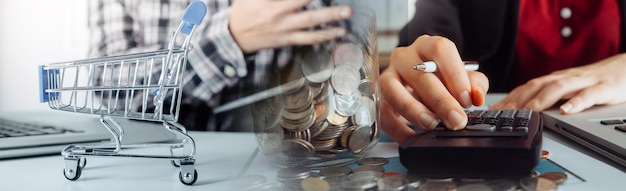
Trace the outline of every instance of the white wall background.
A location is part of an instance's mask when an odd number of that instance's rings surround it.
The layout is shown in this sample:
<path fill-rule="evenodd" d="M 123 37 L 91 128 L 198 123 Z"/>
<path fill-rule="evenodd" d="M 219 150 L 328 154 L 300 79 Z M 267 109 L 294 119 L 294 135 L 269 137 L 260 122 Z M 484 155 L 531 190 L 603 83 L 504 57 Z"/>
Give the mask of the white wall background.
<path fill-rule="evenodd" d="M 86 25 L 87 1 L 83 0 L 31 0 L 27 1 L 0 1 L 0 111 L 32 110 L 49 109 L 45 103 L 39 103 L 37 65 L 85 58 L 87 53 L 87 41 L 88 35 Z"/>
<path fill-rule="evenodd" d="M 87 0 L 42 0 L 14 1 L 0 0 L 0 112 L 23 110 L 44 110 L 49 109 L 46 103 L 39 103 L 37 65 L 81 59 L 86 58 L 88 33 L 86 26 Z M 397 30 L 412 16 L 413 0 L 364 0 L 375 10 L 377 17 L 377 25 L 380 30 Z M 393 36 L 379 39 L 379 51 L 390 51 L 397 43 Z"/>

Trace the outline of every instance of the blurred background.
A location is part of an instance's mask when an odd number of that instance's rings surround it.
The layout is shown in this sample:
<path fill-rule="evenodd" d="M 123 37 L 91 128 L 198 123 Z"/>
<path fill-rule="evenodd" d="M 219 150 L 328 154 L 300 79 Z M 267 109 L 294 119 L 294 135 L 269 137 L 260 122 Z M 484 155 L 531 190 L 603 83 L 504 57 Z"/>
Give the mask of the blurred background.
<path fill-rule="evenodd" d="M 45 64 L 82 59 L 86 58 L 88 46 L 87 13 L 87 5 L 90 0 L 30 0 L 28 1 L 0 1 L 0 112 L 5 112 L 25 110 L 44 110 L 49 109 L 46 103 L 39 103 L 37 66 Z M 382 68 L 388 64 L 388 55 L 397 44 L 397 32 L 413 15 L 413 3 L 417 0 L 362 0 L 375 11 L 377 19 L 379 60 Z"/>

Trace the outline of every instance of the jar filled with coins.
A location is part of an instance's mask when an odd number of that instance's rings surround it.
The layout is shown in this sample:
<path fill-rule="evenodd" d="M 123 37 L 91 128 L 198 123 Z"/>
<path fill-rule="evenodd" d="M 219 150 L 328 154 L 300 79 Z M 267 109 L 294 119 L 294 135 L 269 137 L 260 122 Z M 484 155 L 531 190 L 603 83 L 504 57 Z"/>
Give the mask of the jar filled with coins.
<path fill-rule="evenodd" d="M 380 134 L 378 126 L 380 99 L 378 57 L 377 53 L 375 16 L 373 12 L 362 0 L 332 0 L 324 2 L 334 5 L 349 5 L 352 9 L 353 15 L 350 19 L 324 25 L 319 27 L 339 26 L 345 28 L 347 32 L 345 36 L 316 45 L 292 47 L 290 63 L 282 67 L 275 66 L 270 85 L 262 87 L 273 92 L 278 91 L 277 95 L 252 104 L 252 114 L 256 139 L 261 152 L 272 160 L 274 164 L 283 167 L 300 166 L 316 168 L 348 164 L 361 158 L 378 142 Z"/>

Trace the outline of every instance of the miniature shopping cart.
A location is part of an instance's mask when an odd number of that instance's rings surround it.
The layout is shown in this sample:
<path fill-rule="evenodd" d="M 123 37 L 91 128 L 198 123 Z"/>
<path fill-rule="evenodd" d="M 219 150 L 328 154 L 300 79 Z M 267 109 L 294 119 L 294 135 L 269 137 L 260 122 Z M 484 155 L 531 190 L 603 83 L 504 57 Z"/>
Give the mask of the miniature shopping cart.
<path fill-rule="evenodd" d="M 86 163 L 86 157 L 98 156 L 111 157 L 137 157 L 169 159 L 174 166 L 180 167 L 179 179 L 184 184 L 189 185 L 194 184 L 197 179 L 197 172 L 194 167 L 195 159 L 195 142 L 187 133 L 185 127 L 177 123 L 182 93 L 182 81 L 187 59 L 187 53 L 191 47 L 189 41 L 197 25 L 201 23 L 207 11 L 204 3 L 200 1 L 195 1 L 188 6 L 182 17 L 181 22 L 171 38 L 167 49 L 151 52 L 130 54 L 44 65 L 39 67 L 41 89 L 40 94 L 42 102 L 47 102 L 51 109 L 72 112 L 99 115 L 100 121 L 113 136 L 111 141 L 95 144 L 73 144 L 66 147 L 61 151 L 64 158 L 64 175 L 69 180 L 76 180 L 80 177 L 82 170 Z M 162 122 L 163 127 L 181 137 L 180 141 L 161 143 L 122 144 L 124 129 L 114 118 Z M 163 154 L 128 153 L 125 151 L 137 149 L 124 149 L 138 147 L 160 148 L 166 150 Z"/>

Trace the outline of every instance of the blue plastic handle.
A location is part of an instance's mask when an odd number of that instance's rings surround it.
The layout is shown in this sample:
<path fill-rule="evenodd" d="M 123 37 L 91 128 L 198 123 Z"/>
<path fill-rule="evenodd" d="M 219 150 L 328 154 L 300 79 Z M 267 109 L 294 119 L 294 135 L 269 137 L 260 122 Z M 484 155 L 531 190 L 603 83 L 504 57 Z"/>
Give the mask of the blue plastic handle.
<path fill-rule="evenodd" d="M 38 66 L 39 80 L 39 91 L 40 103 L 48 102 L 50 100 L 57 100 L 58 98 L 58 92 L 47 93 L 44 91 L 50 88 L 56 88 L 54 83 L 56 77 L 59 73 L 59 69 L 45 70 L 43 65 L 39 65 L 41 66 Z"/>
<path fill-rule="evenodd" d="M 195 25 L 199 25 L 202 21 L 207 12 L 207 8 L 205 4 L 201 1 L 195 1 L 191 3 L 190 3 L 187 8 L 181 19 L 184 23 L 182 28 L 181 31 L 182 32 L 186 34 L 190 34 L 192 29 Z"/>

